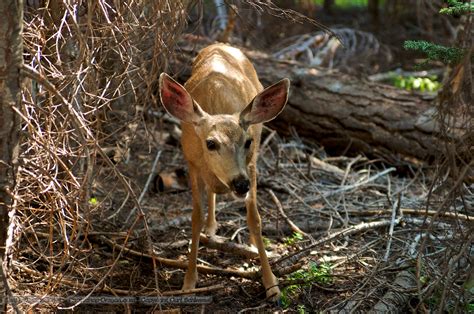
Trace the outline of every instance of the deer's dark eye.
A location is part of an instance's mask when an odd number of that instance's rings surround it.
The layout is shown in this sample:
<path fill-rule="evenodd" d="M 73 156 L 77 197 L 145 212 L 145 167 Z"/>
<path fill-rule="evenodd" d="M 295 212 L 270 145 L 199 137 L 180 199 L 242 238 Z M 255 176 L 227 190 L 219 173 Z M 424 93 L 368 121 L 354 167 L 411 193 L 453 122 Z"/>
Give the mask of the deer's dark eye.
<path fill-rule="evenodd" d="M 252 139 L 247 139 L 244 145 L 245 149 L 249 149 L 252 143 Z"/>
<path fill-rule="evenodd" d="M 217 143 L 213 140 L 206 140 L 206 143 L 207 149 L 211 151 L 219 149 L 218 148 L 218 147 Z"/>

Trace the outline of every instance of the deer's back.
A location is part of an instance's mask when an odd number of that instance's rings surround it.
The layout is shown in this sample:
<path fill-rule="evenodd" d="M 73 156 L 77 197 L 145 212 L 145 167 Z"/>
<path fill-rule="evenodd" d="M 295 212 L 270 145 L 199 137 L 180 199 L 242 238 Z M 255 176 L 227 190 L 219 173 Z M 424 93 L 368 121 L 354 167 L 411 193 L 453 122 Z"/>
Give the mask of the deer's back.
<path fill-rule="evenodd" d="M 192 75 L 185 85 L 186 89 L 204 110 L 210 114 L 232 114 L 241 111 L 263 88 L 259 81 L 254 67 L 244 54 L 239 49 L 223 44 L 214 44 L 203 49 L 199 54 L 194 62 L 193 66 Z"/>

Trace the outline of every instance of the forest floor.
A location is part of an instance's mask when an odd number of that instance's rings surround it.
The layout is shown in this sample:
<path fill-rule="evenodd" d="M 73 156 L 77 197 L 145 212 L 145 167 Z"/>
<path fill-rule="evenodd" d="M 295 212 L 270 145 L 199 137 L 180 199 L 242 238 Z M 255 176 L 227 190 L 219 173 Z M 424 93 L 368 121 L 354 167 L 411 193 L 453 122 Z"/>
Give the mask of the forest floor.
<path fill-rule="evenodd" d="M 279 304 L 267 302 L 264 289 L 255 273 L 259 268 L 258 258 L 249 258 L 248 236 L 245 205 L 227 196 L 219 196 L 217 205 L 218 235 L 224 246 L 200 245 L 199 263 L 215 269 L 214 274 L 200 274 L 196 299 L 187 299 L 180 295 L 163 303 L 161 307 L 140 302 L 127 305 L 96 305 L 88 303 L 78 306 L 76 310 L 177 309 L 192 311 L 197 307 L 207 312 L 234 312 L 238 310 L 276 310 L 289 309 L 293 311 L 348 310 L 366 311 L 382 300 L 388 291 L 398 291 L 409 304 L 417 305 L 416 290 L 425 288 L 416 286 L 416 275 L 436 281 L 448 270 L 438 263 L 447 252 L 450 241 L 461 236 L 456 230 L 463 230 L 470 223 L 463 214 L 440 214 L 425 204 L 430 188 L 429 170 L 413 167 L 410 175 L 400 175 L 396 169 L 362 156 L 348 157 L 328 157 L 321 147 L 309 146 L 297 137 L 282 139 L 273 131 L 265 129 L 259 160 L 258 203 L 263 223 L 263 232 L 273 270 L 279 274 L 283 297 Z M 148 238 L 152 240 L 155 256 L 183 262 L 187 260 L 191 222 L 191 194 L 186 185 L 186 167 L 178 143 L 173 137 L 174 123 L 167 123 L 164 131 L 157 123 L 136 129 L 127 162 L 119 163 L 118 168 L 126 178 L 134 178 L 133 190 L 139 196 L 150 177 L 151 182 L 144 194 L 141 205 L 144 217 L 137 212 L 125 223 L 133 207 L 131 201 L 122 206 L 128 192 L 117 181 L 110 167 L 102 167 L 97 173 L 93 195 L 92 218 L 89 233 L 81 237 L 83 250 L 76 253 L 77 267 L 64 266 L 61 272 L 64 296 L 87 293 L 92 285 L 81 283 L 88 278 L 102 278 L 93 295 L 137 296 L 144 297 L 156 295 L 156 282 L 162 293 L 178 293 L 185 273 L 180 267 L 169 267 L 149 258 Z M 24 247 L 13 274 L 18 284 L 14 289 L 24 295 L 37 295 L 39 291 L 34 279 L 52 268 L 43 259 L 29 266 L 24 258 L 34 252 Z M 430 254 L 422 259 L 422 269 L 417 266 L 420 245 Z M 433 193 L 431 205 L 435 207 L 443 200 Z M 157 175 L 152 171 L 153 159 L 158 157 Z M 36 232 L 35 236 L 40 243 L 48 234 Z M 402 285 L 398 281 L 400 275 L 409 277 Z M 49 284 L 55 284 L 59 278 L 53 274 Z M 301 229 L 305 234 L 298 233 L 289 221 Z M 239 251 L 233 247 L 236 243 L 244 245 Z M 103 266 L 113 266 L 110 273 Z M 236 270 L 231 275 L 225 269 Z M 253 273 L 254 279 L 249 279 L 249 273 Z M 179 302 L 197 302 L 186 305 Z M 146 228 L 141 219 L 146 219 Z M 428 303 L 438 300 L 423 300 Z"/>

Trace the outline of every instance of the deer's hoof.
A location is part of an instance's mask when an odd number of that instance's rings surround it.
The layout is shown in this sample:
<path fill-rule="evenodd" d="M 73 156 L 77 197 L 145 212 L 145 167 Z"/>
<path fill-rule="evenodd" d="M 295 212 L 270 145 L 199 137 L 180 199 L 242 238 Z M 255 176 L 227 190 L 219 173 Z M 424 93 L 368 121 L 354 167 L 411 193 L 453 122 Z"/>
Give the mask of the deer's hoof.
<path fill-rule="evenodd" d="M 205 234 L 209 236 L 210 237 L 214 237 L 216 234 L 218 227 L 217 223 L 215 221 L 214 223 L 208 224 L 205 229 Z"/>
<path fill-rule="evenodd" d="M 266 294 L 267 298 L 269 301 L 278 302 L 280 298 L 281 294 L 280 290 L 278 286 L 275 286 L 268 289 L 267 288 Z"/>
<path fill-rule="evenodd" d="M 195 275 L 188 275 L 188 271 L 185 276 L 183 285 L 181 290 L 184 291 L 188 291 L 194 289 L 195 289 L 197 280 L 197 274 Z"/>
<path fill-rule="evenodd" d="M 195 289 L 195 284 L 188 284 L 184 283 L 182 289 L 180 289 L 184 292 L 185 292 Z"/>

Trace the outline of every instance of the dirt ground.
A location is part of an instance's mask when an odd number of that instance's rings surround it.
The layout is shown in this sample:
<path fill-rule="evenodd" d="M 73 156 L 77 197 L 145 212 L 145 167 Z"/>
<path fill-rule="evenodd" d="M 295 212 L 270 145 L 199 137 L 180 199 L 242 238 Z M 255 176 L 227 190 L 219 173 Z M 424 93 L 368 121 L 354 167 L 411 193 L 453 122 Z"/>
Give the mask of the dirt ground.
<path fill-rule="evenodd" d="M 272 131 L 265 130 L 259 163 L 259 207 L 263 222 L 263 232 L 274 270 L 286 274 L 280 276 L 280 286 L 285 292 L 285 302 L 273 305 L 265 300 L 265 291 L 259 281 L 226 274 L 200 274 L 198 287 L 209 288 L 195 296 L 212 298 L 199 305 L 163 304 L 161 309 L 175 309 L 180 307 L 182 311 L 231 312 L 238 310 L 264 311 L 288 309 L 292 311 L 304 310 L 311 312 L 326 309 L 340 310 L 348 307 L 363 311 L 371 309 L 392 286 L 397 276 L 406 269 L 415 272 L 416 251 L 423 230 L 430 228 L 435 237 L 423 244 L 433 254 L 424 260 L 427 274 L 434 276 L 443 271 L 437 264 L 439 254 L 446 254 L 448 240 L 458 236 L 455 230 L 464 228 L 466 220 L 452 216 L 440 217 L 435 221 L 431 215 L 425 216 L 425 202 L 430 183 L 425 170 L 413 168 L 413 176 L 399 176 L 395 170 L 362 156 L 352 157 L 328 157 L 321 147 L 310 147 L 297 138 L 282 139 Z M 124 224 L 134 205 L 129 201 L 122 206 L 127 193 L 116 181 L 108 167 L 101 167 L 97 173 L 97 182 L 92 195 L 97 201 L 90 214 L 92 221 L 88 234 L 77 237 L 82 246 L 76 257 L 77 268 L 71 265 L 49 265 L 40 259 L 32 265 L 26 264 L 32 248 L 23 247 L 14 274 L 18 284 L 14 289 L 24 295 L 39 293 L 35 278 L 53 267 L 56 275 L 48 279 L 51 285 L 58 283 L 57 274 L 68 280 L 58 292 L 63 296 L 84 295 L 87 279 L 91 276 L 104 279 L 96 288 L 94 295 L 137 296 L 144 297 L 154 295 L 156 281 L 162 293 L 179 290 L 184 276 L 183 270 L 164 266 L 145 255 L 149 250 L 147 236 L 151 238 L 155 254 L 161 257 L 186 262 L 190 236 L 191 198 L 189 188 L 179 186 L 160 193 L 156 178 L 151 172 L 153 159 L 160 153 L 155 171 L 163 176 L 186 168 L 177 141 L 167 139 L 174 125 L 168 123 L 163 131 L 158 123 L 147 123 L 147 128 L 137 128 L 127 161 L 117 166 L 127 178 L 133 178 L 134 189 L 138 195 L 150 176 L 154 179 L 145 193 L 142 204 L 143 217 L 136 213 Z M 248 241 L 244 205 L 228 196 L 220 196 L 217 205 L 218 234 L 228 242 L 247 245 Z M 222 250 L 201 246 L 198 262 L 208 266 L 245 272 L 258 270 L 258 259 L 251 259 Z M 157 311 L 159 306 L 139 303 L 127 305 L 102 305 L 86 304 L 76 307 L 76 311 Z M 297 236 L 278 210 L 280 205 L 289 219 L 311 237 Z M 301 276 L 285 273 L 286 269 L 295 265 Z M 316 242 L 340 231 L 344 231 L 330 241 Z M 282 258 L 302 251 L 296 260 L 282 260 Z M 39 247 L 47 235 L 37 231 Z M 315 163 L 316 158 L 325 162 L 325 170 Z M 113 270 L 107 274 L 103 266 L 113 264 Z M 134 253 L 119 251 L 122 246 L 133 249 Z M 312 249 L 302 250 L 313 242 L 317 244 Z M 164 140 L 151 142 L 151 138 Z"/>

